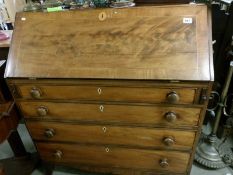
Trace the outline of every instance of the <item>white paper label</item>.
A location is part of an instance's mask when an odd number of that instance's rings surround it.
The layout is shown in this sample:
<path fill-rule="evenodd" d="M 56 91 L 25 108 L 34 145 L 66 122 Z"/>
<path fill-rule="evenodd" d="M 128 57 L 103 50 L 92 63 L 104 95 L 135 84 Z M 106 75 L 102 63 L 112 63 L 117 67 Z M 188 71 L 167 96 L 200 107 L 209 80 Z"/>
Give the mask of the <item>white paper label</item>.
<path fill-rule="evenodd" d="M 183 18 L 183 23 L 186 24 L 192 24 L 192 18 Z"/>

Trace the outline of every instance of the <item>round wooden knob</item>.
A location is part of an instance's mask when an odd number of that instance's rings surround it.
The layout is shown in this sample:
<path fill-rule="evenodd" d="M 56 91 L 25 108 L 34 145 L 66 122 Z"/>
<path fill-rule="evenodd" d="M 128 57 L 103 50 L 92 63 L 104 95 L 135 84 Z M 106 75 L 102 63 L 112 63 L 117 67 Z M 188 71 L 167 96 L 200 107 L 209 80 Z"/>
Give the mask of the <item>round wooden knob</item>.
<path fill-rule="evenodd" d="M 170 103 L 177 103 L 179 100 L 180 99 L 178 94 L 175 92 L 171 92 L 167 94 L 167 101 Z"/>
<path fill-rule="evenodd" d="M 48 113 L 48 108 L 44 106 L 41 106 L 37 108 L 37 112 L 39 116 L 46 116 Z"/>
<path fill-rule="evenodd" d="M 176 113 L 172 112 L 167 112 L 165 115 L 166 120 L 169 122 L 174 122 L 177 118 L 177 117 Z"/>
<path fill-rule="evenodd" d="M 164 158 L 160 160 L 160 166 L 163 168 L 165 168 L 169 166 L 169 164 L 167 160 L 167 158 Z"/>
<path fill-rule="evenodd" d="M 31 96 L 36 99 L 40 99 L 42 95 L 41 90 L 39 88 L 33 87 L 30 92 Z"/>
<path fill-rule="evenodd" d="M 55 150 L 57 151 L 53 154 L 54 158 L 59 159 L 61 159 L 63 155 L 62 151 L 58 150 Z"/>
<path fill-rule="evenodd" d="M 163 141 L 166 146 L 170 146 L 174 145 L 175 141 L 173 137 L 165 137 L 163 140 Z"/>
<path fill-rule="evenodd" d="M 46 129 L 44 133 L 47 138 L 52 138 L 55 134 L 55 133 L 54 129 Z"/>

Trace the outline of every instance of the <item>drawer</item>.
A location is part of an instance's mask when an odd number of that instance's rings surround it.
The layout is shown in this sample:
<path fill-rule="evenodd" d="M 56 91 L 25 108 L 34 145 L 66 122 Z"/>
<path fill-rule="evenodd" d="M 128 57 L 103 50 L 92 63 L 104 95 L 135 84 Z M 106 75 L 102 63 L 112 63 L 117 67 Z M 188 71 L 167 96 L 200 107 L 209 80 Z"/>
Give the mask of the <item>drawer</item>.
<path fill-rule="evenodd" d="M 163 171 L 177 173 L 185 173 L 189 162 L 190 157 L 189 153 L 174 151 L 161 151 L 153 150 L 131 149 L 105 146 L 91 146 L 66 144 L 44 143 L 37 143 L 37 147 L 41 157 L 44 160 L 59 163 L 67 164 L 71 165 L 72 163 L 76 167 L 84 165 L 105 167 L 120 168 L 145 169 L 157 171 Z"/>
<path fill-rule="evenodd" d="M 71 142 L 85 143 L 106 144 L 129 145 L 133 146 L 148 147 L 157 147 L 177 149 L 182 149 L 191 150 L 193 145 L 195 136 L 195 132 L 164 129 L 151 129 L 136 127 L 123 127 L 104 125 L 83 125 L 62 123 L 48 122 L 34 122 L 28 121 L 27 126 L 33 139 L 38 140 L 54 141 Z"/>
<path fill-rule="evenodd" d="M 95 104 L 73 103 L 49 102 L 42 101 L 30 102 L 24 101 L 18 103 L 23 113 L 26 118 L 54 119 L 59 120 L 73 120 L 89 122 L 97 122 L 131 124 L 146 125 L 144 124 L 153 125 L 164 125 L 175 126 L 179 125 L 196 126 L 198 125 L 199 117 L 201 109 L 199 108 L 173 107 L 168 107 L 156 105 L 142 105 L 106 104 Z"/>
<path fill-rule="evenodd" d="M 18 85 L 17 88 L 21 97 L 27 99 L 48 99 L 71 100 L 90 100 L 113 101 L 139 102 L 164 103 L 190 104 L 194 103 L 194 99 L 196 90 L 195 88 L 176 88 L 178 87 L 171 88 L 166 88 L 144 87 L 116 87 L 88 86 L 70 86 L 36 85 L 38 86 L 30 85 Z"/>

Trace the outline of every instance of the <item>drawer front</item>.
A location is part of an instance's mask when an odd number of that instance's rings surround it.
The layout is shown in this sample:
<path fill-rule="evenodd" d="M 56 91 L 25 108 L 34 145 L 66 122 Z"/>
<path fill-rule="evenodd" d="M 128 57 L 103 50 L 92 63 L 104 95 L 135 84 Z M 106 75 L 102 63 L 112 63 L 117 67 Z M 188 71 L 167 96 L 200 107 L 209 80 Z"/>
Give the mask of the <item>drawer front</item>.
<path fill-rule="evenodd" d="M 137 127 L 123 127 L 100 125 L 77 125 L 64 123 L 46 122 L 34 122 L 28 121 L 27 126 L 33 139 L 37 140 L 58 141 L 73 142 L 84 143 L 107 144 L 114 144 L 130 146 L 151 147 L 157 147 L 177 149 L 182 149 L 191 150 L 194 140 L 195 132 L 183 131 L 164 129 L 149 129 Z"/>
<path fill-rule="evenodd" d="M 37 147 L 41 156 L 43 160 L 67 164 L 65 163 L 76 165 L 82 165 L 97 166 L 119 168 L 146 169 L 157 171 L 167 171 L 175 173 L 185 173 L 190 157 L 190 153 L 171 151 L 157 151 L 153 150 L 131 149 L 121 148 L 115 147 L 93 146 L 76 145 L 66 144 L 40 143 L 37 143 Z"/>
<path fill-rule="evenodd" d="M 81 121 L 102 122 L 128 124 L 133 124 L 162 125 L 177 126 L 179 125 L 196 126 L 198 125 L 199 117 L 201 109 L 199 108 L 173 107 L 167 107 L 155 105 L 125 105 L 121 104 L 117 105 L 107 104 L 90 104 L 72 103 L 46 102 L 42 101 L 32 102 L 24 102 L 22 101 L 18 103 L 23 113 L 26 118 L 54 119 L 61 120 L 74 120 Z"/>
<path fill-rule="evenodd" d="M 49 85 L 51 86 L 43 85 L 38 86 L 28 85 L 19 85 L 17 88 L 21 97 L 27 99 L 44 99 L 77 100 L 90 100 L 113 101 L 139 102 L 167 103 L 188 104 L 193 104 L 196 90 L 195 88 L 163 88 L 141 87 L 106 87 L 98 86 L 100 87 L 92 86 L 55 86 Z"/>

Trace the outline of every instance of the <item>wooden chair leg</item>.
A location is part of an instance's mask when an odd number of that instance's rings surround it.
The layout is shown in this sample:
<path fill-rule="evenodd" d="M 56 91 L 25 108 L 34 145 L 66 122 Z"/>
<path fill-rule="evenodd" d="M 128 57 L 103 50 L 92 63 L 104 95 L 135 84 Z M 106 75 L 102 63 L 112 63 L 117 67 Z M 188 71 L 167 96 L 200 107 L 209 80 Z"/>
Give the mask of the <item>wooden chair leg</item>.
<path fill-rule="evenodd" d="M 47 163 L 44 164 L 45 171 L 45 175 L 52 175 L 53 173 L 54 168 L 55 168 L 53 164 Z"/>
<path fill-rule="evenodd" d="M 19 157 L 26 156 L 27 154 L 27 153 L 24 146 L 22 141 L 17 130 L 16 130 L 14 131 L 13 131 L 10 135 L 8 139 L 8 142 L 12 149 L 14 153 L 15 157 Z"/>
<path fill-rule="evenodd" d="M 0 175 L 5 175 L 4 170 L 4 168 L 2 164 L 0 164 Z"/>

